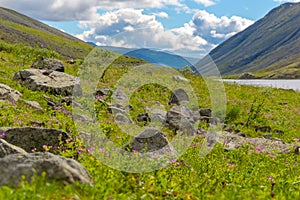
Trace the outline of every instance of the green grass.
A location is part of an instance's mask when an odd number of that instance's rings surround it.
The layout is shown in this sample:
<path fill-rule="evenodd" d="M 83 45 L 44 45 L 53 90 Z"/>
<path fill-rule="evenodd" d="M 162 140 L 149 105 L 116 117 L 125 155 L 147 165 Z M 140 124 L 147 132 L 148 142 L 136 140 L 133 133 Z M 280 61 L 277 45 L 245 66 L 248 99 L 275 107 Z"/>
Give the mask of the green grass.
<path fill-rule="evenodd" d="M 60 36 L 53 34 L 49 32 L 43 31 L 18 24 L 13 22 L 0 19 L 0 25 L 4 29 L 0 34 L 1 39 L 7 42 L 14 43 L 21 43 L 26 44 L 33 47 L 42 48 L 46 48 L 55 51 L 59 53 L 63 56 L 70 59 L 71 58 L 75 59 L 78 58 L 84 58 L 93 48 L 93 47 L 81 41 Z"/>
<path fill-rule="evenodd" d="M 71 157 L 80 152 L 78 159 L 89 171 L 93 177 L 96 184 L 92 187 L 80 184 L 72 185 L 66 185 L 53 181 L 48 181 L 42 177 L 34 179 L 31 184 L 24 182 L 18 188 L 0 187 L 0 199 L 13 199 L 18 200 L 37 199 L 66 200 L 80 199 L 84 200 L 97 199 L 273 199 L 298 199 L 300 195 L 300 156 L 295 154 L 279 154 L 271 155 L 260 153 L 250 153 L 250 147 L 246 146 L 239 150 L 225 151 L 221 144 L 217 144 L 207 156 L 202 157 L 202 138 L 196 138 L 186 152 L 176 161 L 166 168 L 147 173 L 135 174 L 123 172 L 109 168 L 91 155 L 78 139 L 76 128 L 69 113 L 73 110 L 70 106 L 64 105 L 62 110 L 51 110 L 42 96 L 44 92 L 31 91 L 11 79 L 14 73 L 22 69 L 29 68 L 38 56 L 44 56 L 60 59 L 65 63 L 67 72 L 75 76 L 83 60 L 79 60 L 73 65 L 67 64 L 64 57 L 52 51 L 20 45 L 13 45 L 0 42 L 0 83 L 6 84 L 23 93 L 23 99 L 38 101 L 44 109 L 44 113 L 38 112 L 19 101 L 15 106 L 9 102 L 0 102 L 0 126 L 31 126 L 33 121 L 43 122 L 47 128 L 57 128 L 68 132 L 76 139 L 76 143 L 71 145 L 76 149 L 59 152 L 63 156 Z M 285 131 L 283 135 L 272 134 L 286 142 L 291 142 L 299 136 L 300 124 L 300 93 L 288 90 L 274 89 L 264 89 L 233 84 L 225 84 L 227 100 L 227 114 L 226 123 L 235 125 L 249 137 L 256 137 L 264 134 L 255 132 L 253 126 L 258 125 L 269 125 L 273 130 L 277 129 Z M 136 90 L 130 99 L 130 103 L 135 109 L 129 113 L 135 121 L 136 116 L 142 112 L 145 105 L 151 106 L 158 102 L 168 108 L 168 98 L 172 92 L 165 87 L 160 87 L 154 84 L 148 84 Z M 116 146 L 123 146 L 131 137 L 120 129 L 107 111 L 107 105 L 97 102 L 95 106 L 102 129 L 108 138 L 113 141 Z M 121 56 L 107 69 L 99 85 L 112 87 L 136 65 L 145 64 L 140 60 Z M 211 107 L 209 92 L 202 78 L 187 72 L 183 76 L 191 80 L 191 86 L 196 95 L 199 107 Z M 58 102 L 61 97 L 46 94 Z M 165 128 L 168 135 L 173 133 Z M 109 97 L 103 100 L 109 102 L 111 98 Z M 248 126 L 245 125 L 248 119 Z"/>

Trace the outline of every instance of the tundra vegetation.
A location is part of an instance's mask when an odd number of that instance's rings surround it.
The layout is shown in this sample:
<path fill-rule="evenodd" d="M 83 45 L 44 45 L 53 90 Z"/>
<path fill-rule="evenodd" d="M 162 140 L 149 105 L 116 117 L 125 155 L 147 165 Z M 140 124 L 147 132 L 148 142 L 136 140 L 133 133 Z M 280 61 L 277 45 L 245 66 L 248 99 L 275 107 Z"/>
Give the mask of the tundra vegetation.
<path fill-rule="evenodd" d="M 44 57 L 62 60 L 66 67 L 65 72 L 75 76 L 84 60 L 78 59 L 71 63 L 65 57 L 54 51 L 26 46 L 21 44 L 15 45 L 0 41 L 0 82 L 22 93 L 22 98 L 31 101 L 37 101 L 45 111 L 41 112 L 21 101 L 14 103 L 7 101 L 0 101 L 0 127 L 20 127 L 31 126 L 36 122 L 47 128 L 53 128 L 62 130 L 70 134 L 74 139 L 68 144 L 69 148 L 58 149 L 56 153 L 65 157 L 76 159 L 90 172 L 94 180 L 93 186 L 78 183 L 73 185 L 48 180 L 43 176 L 34 178 L 29 184 L 24 179 L 16 189 L 6 186 L 0 187 L 0 199 L 14 199 L 18 200 L 27 199 L 88 199 L 232 199 L 298 199 L 300 195 L 300 156 L 296 153 L 264 153 L 259 149 L 254 149 L 249 145 L 245 145 L 238 149 L 227 150 L 222 143 L 217 143 L 206 157 L 201 155 L 203 137 L 196 137 L 185 153 L 177 160 L 165 168 L 146 173 L 128 173 L 112 169 L 102 163 L 91 154 L 89 147 L 84 146 L 78 134 L 71 116 L 72 105 L 63 104 L 60 109 L 54 109 L 48 106 L 44 96 L 46 95 L 55 101 L 60 102 L 62 97 L 56 95 L 28 89 L 12 79 L 15 73 L 23 69 L 29 68 L 37 59 Z M 290 90 L 266 88 L 261 88 L 225 83 L 227 102 L 227 115 L 224 123 L 243 133 L 248 137 L 263 137 L 266 133 L 254 128 L 268 126 L 273 139 L 287 143 L 297 143 L 300 139 L 300 93 Z M 129 101 L 133 108 L 130 112 L 131 118 L 141 126 L 145 125 L 137 120 L 137 116 L 144 112 L 144 107 L 153 105 L 158 102 L 169 108 L 168 101 L 172 91 L 154 84 L 148 84 L 135 91 Z M 97 117 L 106 136 L 118 146 L 122 146 L 128 142 L 131 136 L 124 134 L 107 109 L 111 97 L 108 93 L 107 97 L 95 102 Z M 137 59 L 121 56 L 112 63 L 99 82 L 99 87 L 108 87 L 113 88 L 117 81 L 131 68 L 145 62 Z M 198 100 L 199 107 L 204 108 L 212 107 L 205 81 L 201 77 L 186 71 L 180 73 L 189 80 Z M 172 132 L 166 129 L 167 136 L 172 139 Z M 201 123 L 200 127 L 205 129 L 208 125 Z"/>

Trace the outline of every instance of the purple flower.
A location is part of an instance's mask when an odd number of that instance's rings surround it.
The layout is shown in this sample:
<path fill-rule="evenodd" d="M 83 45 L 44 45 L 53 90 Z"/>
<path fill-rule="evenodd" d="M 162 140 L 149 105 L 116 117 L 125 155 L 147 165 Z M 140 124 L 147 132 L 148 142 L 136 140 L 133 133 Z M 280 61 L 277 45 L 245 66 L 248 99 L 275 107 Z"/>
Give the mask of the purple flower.
<path fill-rule="evenodd" d="M 268 180 L 273 182 L 274 180 L 274 179 L 271 175 L 270 177 L 269 175 Z"/>
<path fill-rule="evenodd" d="M 6 132 L 2 132 L 1 134 L 0 132 L 0 138 L 3 138 L 7 135 Z"/>
<path fill-rule="evenodd" d="M 297 165 L 298 164 L 294 163 L 293 167 L 296 167 Z"/>
<path fill-rule="evenodd" d="M 261 149 L 259 148 L 257 148 L 257 152 L 260 153 L 261 153 Z"/>

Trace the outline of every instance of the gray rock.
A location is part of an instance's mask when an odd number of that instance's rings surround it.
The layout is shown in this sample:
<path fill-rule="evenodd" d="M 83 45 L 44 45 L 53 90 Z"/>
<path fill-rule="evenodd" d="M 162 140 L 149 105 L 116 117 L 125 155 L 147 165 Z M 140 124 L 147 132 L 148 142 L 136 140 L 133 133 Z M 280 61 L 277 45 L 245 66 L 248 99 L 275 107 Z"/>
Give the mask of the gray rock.
<path fill-rule="evenodd" d="M 167 116 L 166 120 L 169 125 L 174 128 L 179 129 L 180 125 L 183 121 L 188 121 L 192 123 L 194 123 L 194 117 L 193 113 L 190 109 L 185 106 L 181 106 L 183 105 L 179 106 L 174 106 L 167 112 Z"/>
<path fill-rule="evenodd" d="M 0 158 L 2 158 L 6 156 L 11 154 L 15 154 L 19 153 L 22 154 L 26 154 L 27 152 L 21 148 L 18 147 L 9 143 L 2 139 L 0 139 Z"/>
<path fill-rule="evenodd" d="M 117 104 L 109 106 L 108 111 L 113 114 L 122 113 L 123 115 L 127 115 L 126 110 L 120 105 Z"/>
<path fill-rule="evenodd" d="M 37 109 L 35 110 L 43 111 L 41 112 L 45 111 L 43 109 L 38 102 L 34 101 L 22 100 L 22 101 L 31 107 Z"/>
<path fill-rule="evenodd" d="M 0 159 L 0 171 L 1 177 L 0 182 L 0 186 L 8 185 L 16 188 L 24 176 L 26 181 L 30 182 L 34 176 L 40 176 L 44 171 L 48 180 L 54 180 L 59 181 L 65 183 L 73 184 L 76 182 L 85 183 L 91 185 L 93 184 L 91 175 L 89 173 L 81 164 L 74 160 L 65 158 L 48 153 L 30 153 L 26 154 L 13 154 Z"/>
<path fill-rule="evenodd" d="M 131 120 L 125 115 L 121 113 L 117 113 L 115 116 L 115 121 L 122 124 L 130 124 L 131 122 Z"/>
<path fill-rule="evenodd" d="M 106 87 L 102 87 L 104 88 L 100 88 L 96 89 L 96 90 L 94 94 L 95 96 L 99 95 L 97 96 L 110 96 L 108 95 L 112 92 L 110 88 Z"/>
<path fill-rule="evenodd" d="M 203 117 L 201 116 L 207 117 L 211 117 L 212 115 L 212 110 L 209 108 L 200 108 L 199 111 L 200 116 Z"/>
<path fill-rule="evenodd" d="M 272 140 L 264 138 L 247 138 L 234 133 L 223 132 L 219 134 L 219 138 L 218 141 L 224 145 L 225 149 L 230 150 L 234 149 L 238 149 L 245 145 L 250 145 L 250 149 L 256 153 L 258 152 L 261 153 L 291 153 L 295 152 L 296 147 L 300 145 L 298 144 L 299 145 L 294 144 L 284 143 L 280 141 Z"/>
<path fill-rule="evenodd" d="M 137 121 L 139 122 L 143 122 L 145 124 L 151 121 L 151 120 L 148 113 L 141 113 L 143 114 L 138 114 Z"/>
<path fill-rule="evenodd" d="M 19 91 L 11 89 L 9 86 L 5 85 L 0 83 L 0 100 L 7 100 L 11 102 L 17 102 L 20 98 L 21 94 L 22 95 Z"/>
<path fill-rule="evenodd" d="M 31 67 L 37 69 L 51 70 L 55 71 L 64 72 L 65 70 L 65 68 L 62 62 L 58 60 L 49 58 L 43 58 L 39 60 L 34 63 Z"/>
<path fill-rule="evenodd" d="M 184 89 L 180 88 L 176 90 L 172 93 L 169 103 L 170 104 L 177 104 L 179 105 L 189 101 L 189 98 L 187 94 Z"/>
<path fill-rule="evenodd" d="M 184 77 L 178 75 L 174 75 L 176 76 L 173 76 L 173 80 L 177 81 L 178 82 L 182 82 L 189 83 L 190 81 Z"/>
<path fill-rule="evenodd" d="M 143 131 L 135 136 L 134 137 L 131 144 L 128 145 L 124 148 L 129 151 L 130 151 L 134 150 L 141 153 L 150 152 L 156 151 L 162 149 L 168 145 L 169 143 L 165 134 L 153 128 L 148 128 Z"/>
<path fill-rule="evenodd" d="M 114 91 L 112 96 L 114 100 L 116 100 L 118 102 L 123 102 L 128 100 L 128 98 L 124 92 L 118 89 Z"/>
<path fill-rule="evenodd" d="M 56 147 L 61 146 L 61 142 L 64 145 L 67 140 L 71 140 L 71 137 L 66 133 L 62 131 L 54 129 L 50 129 L 36 128 L 30 127 L 16 128 L 2 127 L 1 129 L 0 127 L 0 132 L 4 132 L 6 133 L 3 139 L 12 144 L 22 148 L 23 149 L 28 152 L 37 151 L 45 151 L 43 147 L 44 145 L 55 148 Z"/>
<path fill-rule="evenodd" d="M 246 73 L 248 72 L 245 73 L 238 78 L 241 79 L 256 79 L 258 78 L 254 75 L 250 73 Z"/>
<path fill-rule="evenodd" d="M 42 91 L 51 93 L 57 95 L 68 96 L 72 96 L 73 94 L 77 96 L 82 94 L 82 91 L 78 79 L 72 76 L 62 72 L 52 71 L 48 72 L 50 73 L 44 73 L 48 71 L 36 69 L 24 69 L 26 70 L 22 70 L 14 75 L 13 80 L 15 80 L 19 82 L 28 88 L 35 91 Z"/>
<path fill-rule="evenodd" d="M 93 123 L 96 121 L 94 119 L 86 116 L 82 114 L 74 114 L 73 116 L 73 120 L 82 121 L 80 122 L 87 123 Z"/>
<path fill-rule="evenodd" d="M 165 110 L 159 109 L 154 109 L 152 110 L 151 111 L 150 118 L 152 123 L 153 122 L 158 122 L 165 123 L 166 121 L 167 112 Z"/>

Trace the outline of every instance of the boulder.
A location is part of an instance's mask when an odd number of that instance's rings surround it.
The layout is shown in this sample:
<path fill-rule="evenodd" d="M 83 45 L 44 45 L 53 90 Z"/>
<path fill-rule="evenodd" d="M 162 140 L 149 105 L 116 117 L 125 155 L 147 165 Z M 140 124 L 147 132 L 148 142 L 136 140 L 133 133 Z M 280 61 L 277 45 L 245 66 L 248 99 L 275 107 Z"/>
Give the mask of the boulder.
<path fill-rule="evenodd" d="M 45 151 L 44 149 L 44 145 L 55 148 L 60 146 L 65 143 L 66 143 L 67 140 L 71 140 L 71 137 L 66 133 L 62 131 L 54 129 L 50 129 L 38 128 L 31 127 L 15 128 L 3 127 L 1 128 L 0 129 L 0 133 L 5 131 L 5 134 L 2 139 L 6 140 L 7 142 L 22 148 L 23 149 L 28 152 L 37 151 Z"/>
<path fill-rule="evenodd" d="M 125 115 L 121 113 L 117 113 L 115 116 L 115 121 L 120 124 L 130 124 L 131 122 L 131 120 Z"/>
<path fill-rule="evenodd" d="M 8 155 L 13 154 L 18 154 L 16 153 L 22 154 L 26 154 L 27 152 L 21 148 L 18 147 L 9 143 L 2 139 L 0 139 L 0 158 L 2 158 Z"/>
<path fill-rule="evenodd" d="M 219 134 L 218 133 L 219 137 L 218 141 L 222 143 L 224 145 L 225 149 L 229 150 L 238 149 L 245 145 L 250 145 L 250 149 L 256 153 L 294 153 L 299 145 L 292 144 L 281 142 L 283 141 L 267 138 L 258 138 L 260 137 L 252 138 L 248 138 L 244 135 L 226 132 L 223 132 Z"/>
<path fill-rule="evenodd" d="M 206 117 L 211 117 L 212 115 L 212 110 L 209 108 L 200 108 L 199 111 L 200 116 L 203 117 L 203 116 Z"/>
<path fill-rule="evenodd" d="M 130 151 L 136 150 L 135 151 L 143 153 L 156 151 L 165 148 L 169 143 L 165 134 L 153 128 L 148 128 L 146 129 L 140 133 L 134 136 L 132 140 L 132 143 L 125 146 L 125 150 Z"/>
<path fill-rule="evenodd" d="M 43 58 L 39 60 L 34 63 L 31 67 L 37 69 L 51 70 L 60 72 L 64 72 L 65 70 L 65 68 L 62 62 L 58 60 L 49 58 Z"/>
<path fill-rule="evenodd" d="M 124 92 L 118 89 L 114 91 L 112 96 L 115 101 L 120 102 L 124 102 L 128 100 L 128 98 Z"/>
<path fill-rule="evenodd" d="M 151 121 L 151 120 L 148 113 L 141 113 L 143 114 L 138 114 L 137 121 L 139 122 L 143 122 L 145 124 Z"/>
<path fill-rule="evenodd" d="M 167 113 L 166 122 L 169 124 L 170 128 L 175 129 L 175 131 L 179 130 L 181 133 L 189 135 L 193 135 L 196 131 L 193 126 L 194 122 L 195 124 L 194 118 L 194 114 L 190 109 L 185 106 L 181 106 L 183 105 L 179 106 L 173 106 Z"/>
<path fill-rule="evenodd" d="M 15 90 L 14 90 L 8 86 L 0 83 L 0 100 L 7 100 L 11 102 L 17 102 L 20 98 L 21 94 L 22 95 L 19 91 Z"/>
<path fill-rule="evenodd" d="M 173 76 L 173 80 L 174 80 L 178 82 L 180 82 L 189 83 L 190 81 L 184 77 L 178 75 L 174 75 L 176 76 Z"/>
<path fill-rule="evenodd" d="M 24 103 L 33 108 L 39 111 L 42 111 L 43 113 L 43 109 L 38 102 L 34 101 L 22 100 Z"/>
<path fill-rule="evenodd" d="M 166 118 L 167 112 L 165 110 L 159 109 L 152 109 L 151 112 L 150 116 L 151 122 L 159 122 L 164 123 L 166 122 Z"/>
<path fill-rule="evenodd" d="M 194 123 L 194 115 L 192 111 L 188 108 L 186 106 L 182 106 L 182 105 L 180 106 L 174 106 L 167 112 L 166 121 L 170 126 L 174 128 L 179 129 L 181 123 L 185 121 L 187 121 L 193 123 Z"/>
<path fill-rule="evenodd" d="M 14 75 L 13 80 L 15 80 L 19 82 L 28 88 L 35 91 L 42 91 L 51 93 L 57 95 L 66 96 L 79 95 L 83 94 L 78 79 L 72 76 L 62 72 L 59 72 L 50 70 L 50 71 L 35 69 L 24 69 L 26 70 L 22 70 Z"/>
<path fill-rule="evenodd" d="M 57 156 L 47 152 L 48 153 L 39 153 L 17 154 L 13 154 L 0 159 L 0 171 L 1 177 L 0 182 L 0 186 L 8 185 L 16 188 L 24 176 L 26 181 L 30 182 L 34 176 L 40 176 L 44 171 L 47 179 L 59 181 L 65 183 L 73 184 L 76 182 L 85 183 L 91 185 L 93 184 L 91 176 L 89 173 L 81 164 L 74 160 Z"/>
<path fill-rule="evenodd" d="M 180 88 L 176 90 L 172 93 L 169 103 L 170 104 L 175 104 L 179 105 L 185 102 L 188 102 L 189 100 L 189 98 L 187 94 L 184 89 Z"/>
<path fill-rule="evenodd" d="M 246 73 L 248 72 L 245 73 L 238 78 L 241 79 L 256 79 L 258 78 L 254 75 L 250 73 Z"/>

